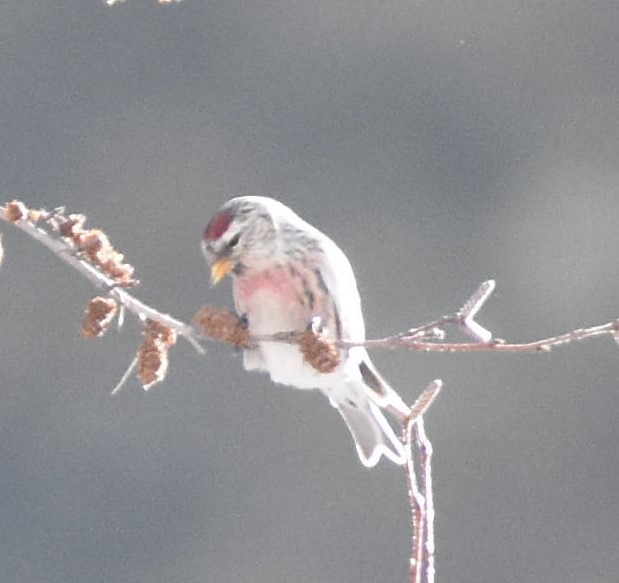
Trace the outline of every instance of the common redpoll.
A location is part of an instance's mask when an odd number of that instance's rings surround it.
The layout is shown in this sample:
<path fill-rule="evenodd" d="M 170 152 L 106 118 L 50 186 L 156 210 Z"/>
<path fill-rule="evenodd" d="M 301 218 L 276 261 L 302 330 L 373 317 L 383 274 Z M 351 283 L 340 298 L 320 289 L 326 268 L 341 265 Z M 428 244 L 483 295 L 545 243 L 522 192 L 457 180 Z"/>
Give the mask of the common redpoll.
<path fill-rule="evenodd" d="M 303 331 L 318 318 L 323 327 L 322 333 L 332 340 L 365 341 L 365 329 L 360 299 L 354 274 L 347 257 L 330 238 L 303 220 L 285 205 L 271 198 L 247 196 L 229 200 L 211 220 L 204 233 L 202 245 L 205 256 L 211 267 L 211 280 L 214 285 L 228 274 L 232 276 L 234 301 L 238 312 L 253 335 L 266 335 L 280 332 Z M 298 345 L 263 341 L 244 351 L 244 368 L 269 372 L 272 381 L 301 389 L 317 389 L 326 395 L 344 419 L 353 437 L 360 460 L 367 468 L 376 465 L 382 454 L 396 464 L 404 464 L 406 457 L 402 444 L 379 408 L 386 408 L 399 415 L 406 415 L 410 412 L 407 406 L 376 370 L 364 347 L 354 347 L 341 351 L 341 362 L 332 373 L 321 373 L 305 360 Z"/>

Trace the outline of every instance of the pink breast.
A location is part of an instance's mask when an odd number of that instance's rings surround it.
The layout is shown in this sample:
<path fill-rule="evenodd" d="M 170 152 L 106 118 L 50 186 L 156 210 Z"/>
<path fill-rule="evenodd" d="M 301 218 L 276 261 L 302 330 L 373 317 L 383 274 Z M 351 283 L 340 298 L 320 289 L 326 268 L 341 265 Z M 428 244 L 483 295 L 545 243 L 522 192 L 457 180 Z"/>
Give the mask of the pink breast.
<path fill-rule="evenodd" d="M 248 315 L 251 325 L 258 322 L 266 322 L 282 318 L 288 325 L 287 330 L 292 326 L 296 329 L 303 329 L 313 316 L 320 316 L 325 326 L 335 334 L 335 315 L 332 303 L 314 270 L 306 267 L 297 269 L 285 265 L 280 267 L 247 272 L 235 280 L 235 299 L 239 312 Z"/>
<path fill-rule="evenodd" d="M 235 290 L 237 299 L 244 302 L 251 302 L 253 296 L 258 293 L 276 296 L 284 302 L 301 302 L 303 298 L 303 279 L 299 276 L 293 277 L 288 269 L 284 267 L 268 269 L 255 272 L 251 272 L 237 279 L 235 283 Z"/>

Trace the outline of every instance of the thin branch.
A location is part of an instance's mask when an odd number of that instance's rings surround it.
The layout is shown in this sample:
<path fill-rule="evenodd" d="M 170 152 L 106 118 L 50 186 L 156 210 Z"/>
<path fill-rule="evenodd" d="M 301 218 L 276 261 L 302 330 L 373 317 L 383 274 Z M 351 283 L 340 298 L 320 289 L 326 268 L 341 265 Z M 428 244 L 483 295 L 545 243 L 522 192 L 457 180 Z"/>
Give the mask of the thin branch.
<path fill-rule="evenodd" d="M 117 394 L 120 390 L 126 383 L 132 373 L 136 370 L 138 363 L 138 357 L 133 357 L 132 361 L 126 370 L 123 374 L 121 378 L 110 394 L 113 395 Z"/>
<path fill-rule="evenodd" d="M 424 508 L 425 504 L 424 498 L 420 491 L 417 479 L 412 452 L 412 447 L 407 442 L 407 450 L 408 458 L 406 468 L 406 473 L 409 499 L 411 511 L 411 553 L 409 565 L 410 583 L 421 583 L 421 579 L 423 571 L 423 542 L 425 534 Z M 406 439 L 413 439 L 411 435 Z"/>
<path fill-rule="evenodd" d="M 426 583 L 434 583 L 435 569 L 434 517 L 435 519 L 431 462 L 433 451 L 432 445 L 425 432 L 424 419 L 420 417 L 414 427 L 415 436 L 420 459 L 421 470 L 423 475 L 423 493 L 425 501 L 424 530 L 425 535 L 423 549 L 423 555 L 422 560 L 425 572 L 425 579 Z"/>
<path fill-rule="evenodd" d="M 423 416 L 434 401 L 442 386 L 442 381 L 434 380 L 424 391 L 412 407 L 408 419 L 403 422 L 403 439 L 407 456 L 407 462 L 405 466 L 408 494 L 411 511 L 411 554 L 409 567 L 410 583 L 419 583 L 423 580 L 427 583 L 434 583 L 434 512 L 432 490 L 431 465 L 432 446 L 424 431 L 423 422 Z M 417 444 L 420 468 L 418 480 L 413 452 L 413 441 Z"/>
<path fill-rule="evenodd" d="M 525 343 L 509 343 L 503 340 L 491 340 L 487 342 L 468 343 L 462 342 L 440 342 L 424 340 L 418 340 L 416 336 L 410 336 L 407 332 L 376 339 L 368 339 L 362 342 L 336 341 L 336 345 L 342 348 L 358 347 L 391 349 L 402 348 L 413 351 L 424 352 L 460 353 L 479 352 L 525 353 L 548 352 L 554 347 L 604 335 L 614 336 L 619 334 L 619 319 L 600 325 L 571 331 L 559 335 Z M 270 342 L 297 343 L 301 333 L 293 332 L 283 332 L 270 335 L 256 335 L 251 337 L 253 342 Z M 451 324 L 453 319 L 445 317 L 414 330 L 424 330 L 443 325 L 448 319 Z"/>
<path fill-rule="evenodd" d="M 404 348 L 415 351 L 434 352 L 495 352 L 524 353 L 549 352 L 553 347 L 571 343 L 603 335 L 615 336 L 619 331 L 619 319 L 604 324 L 571 331 L 559 335 L 525 343 L 509 343 L 503 340 L 495 340 L 487 342 L 471 343 L 459 343 L 419 341 L 411 338 L 394 336 L 373 340 L 368 340 L 362 344 L 369 348 Z"/>

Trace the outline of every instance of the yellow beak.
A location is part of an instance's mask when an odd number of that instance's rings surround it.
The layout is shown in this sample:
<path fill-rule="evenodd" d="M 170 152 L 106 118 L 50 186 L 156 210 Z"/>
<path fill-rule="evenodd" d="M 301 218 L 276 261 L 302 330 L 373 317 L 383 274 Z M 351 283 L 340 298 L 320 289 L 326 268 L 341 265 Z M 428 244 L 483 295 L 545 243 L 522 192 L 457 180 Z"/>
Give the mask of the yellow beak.
<path fill-rule="evenodd" d="M 233 261 L 227 258 L 223 258 L 214 262 L 211 268 L 211 285 L 215 285 L 221 281 L 225 276 L 229 274 L 233 267 Z"/>

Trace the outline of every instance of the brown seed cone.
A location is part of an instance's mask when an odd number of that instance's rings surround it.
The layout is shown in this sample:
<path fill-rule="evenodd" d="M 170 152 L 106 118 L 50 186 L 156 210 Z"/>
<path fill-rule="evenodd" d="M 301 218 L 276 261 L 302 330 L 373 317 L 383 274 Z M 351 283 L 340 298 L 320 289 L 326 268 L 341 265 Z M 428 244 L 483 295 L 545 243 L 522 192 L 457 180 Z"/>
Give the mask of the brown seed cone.
<path fill-rule="evenodd" d="M 84 225 L 86 221 L 86 216 L 79 214 L 73 214 L 68 217 L 66 221 L 60 223 L 58 229 L 61 236 L 70 239 L 75 245 L 79 245 L 81 238 L 85 233 Z"/>
<path fill-rule="evenodd" d="M 113 249 L 107 236 L 101 229 L 91 229 L 84 232 L 82 236 L 79 239 L 79 245 L 91 262 L 98 264 L 109 256 L 109 254 Z"/>
<path fill-rule="evenodd" d="M 169 348 L 177 341 L 177 332 L 159 323 L 152 320 L 148 320 L 143 331 L 144 341 L 138 350 L 137 356 L 138 376 L 145 390 L 149 389 L 154 385 L 164 380 L 167 374 L 169 366 Z"/>
<path fill-rule="evenodd" d="M 133 277 L 135 269 L 132 265 L 126 263 L 122 263 L 124 256 L 120 253 L 113 249 L 111 249 L 106 257 L 99 257 L 98 265 L 102 269 L 100 270 L 120 284 L 128 284 L 133 282 Z"/>
<path fill-rule="evenodd" d="M 249 331 L 242 325 L 240 318 L 228 310 L 207 305 L 201 308 L 194 318 L 193 321 L 205 335 L 234 345 L 240 347 L 249 347 L 251 343 L 251 339 Z"/>
<path fill-rule="evenodd" d="M 340 353 L 336 345 L 322 335 L 311 330 L 306 330 L 300 335 L 299 346 L 304 358 L 317 370 L 322 373 L 331 373 L 335 371 L 341 361 Z"/>
<path fill-rule="evenodd" d="M 101 297 L 95 297 L 89 303 L 83 315 L 81 330 L 81 335 L 85 338 L 93 338 L 103 336 L 116 315 L 118 311 L 118 305 L 116 301 L 111 298 Z"/>
<path fill-rule="evenodd" d="M 20 220 L 28 219 L 28 209 L 24 203 L 18 200 L 14 200 L 7 203 L 5 207 L 5 215 L 7 220 L 11 222 L 16 222 Z"/>
<path fill-rule="evenodd" d="M 159 338 L 147 338 L 140 347 L 137 354 L 138 364 L 138 376 L 145 390 L 147 390 L 164 379 L 167 374 L 169 365 L 168 350 L 169 346 Z"/>
<path fill-rule="evenodd" d="M 153 320 L 147 320 L 146 327 L 143 332 L 143 335 L 147 338 L 158 338 L 165 344 L 168 346 L 172 346 L 176 343 L 178 335 L 176 331 L 162 324 Z"/>

